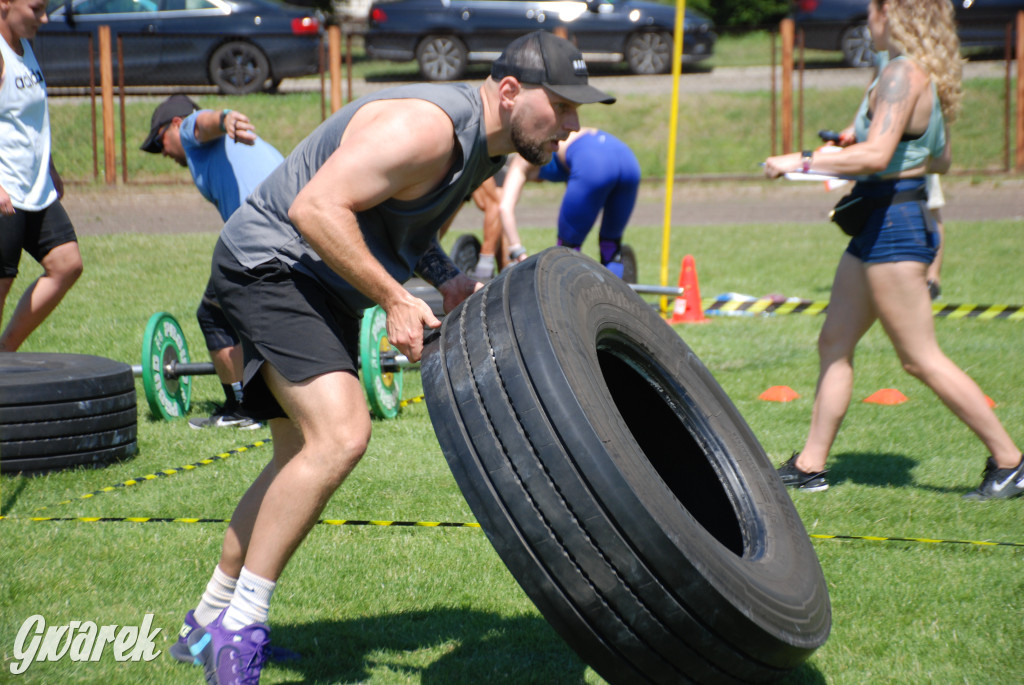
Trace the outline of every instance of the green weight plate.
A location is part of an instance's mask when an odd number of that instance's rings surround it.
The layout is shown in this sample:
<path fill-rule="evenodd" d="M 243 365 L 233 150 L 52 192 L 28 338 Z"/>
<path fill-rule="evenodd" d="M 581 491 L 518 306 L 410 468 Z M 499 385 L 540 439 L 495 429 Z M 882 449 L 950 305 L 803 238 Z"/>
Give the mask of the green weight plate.
<path fill-rule="evenodd" d="M 371 413 L 375 418 L 386 419 L 395 418 L 400 411 L 402 394 L 403 374 L 401 369 L 391 372 L 382 369 L 381 354 L 392 349 L 387 339 L 386 314 L 379 305 L 364 311 L 360 332 L 360 360 L 361 378 Z"/>
<path fill-rule="evenodd" d="M 142 379 L 146 398 L 153 413 L 165 420 L 172 420 L 186 415 L 190 406 L 192 376 L 187 376 L 171 379 L 165 377 L 164 369 L 171 362 L 187 363 L 191 360 L 183 331 L 174 317 L 168 313 L 158 312 L 149 319 L 144 333 L 142 351 Z"/>

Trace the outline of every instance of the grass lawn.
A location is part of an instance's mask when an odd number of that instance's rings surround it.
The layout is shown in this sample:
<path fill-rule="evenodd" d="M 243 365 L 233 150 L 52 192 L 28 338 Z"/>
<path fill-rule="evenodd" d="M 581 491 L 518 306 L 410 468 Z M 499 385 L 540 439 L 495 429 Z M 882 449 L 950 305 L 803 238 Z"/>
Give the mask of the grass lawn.
<path fill-rule="evenodd" d="M 0 537 L 0 648 L 4 661 L 0 682 L 201 683 L 201 674 L 162 655 L 150 663 L 116 664 L 109 649 L 99 663 L 35 663 L 18 679 L 9 675 L 15 636 L 26 618 L 39 614 L 52 626 L 91 620 L 98 624 L 138 625 L 152 612 L 159 650 L 170 646 L 182 617 L 200 596 L 219 549 L 224 523 L 30 522 L 28 516 L 189 517 L 224 519 L 271 453 L 267 445 L 229 452 L 268 439 L 268 430 L 198 432 L 152 418 L 139 390 L 139 455 L 104 469 L 64 471 L 38 477 L 2 476 Z M 601 680 L 559 640 L 511 577 L 478 529 L 320 525 L 299 550 L 278 587 L 271 615 L 275 643 L 304 654 L 300 662 L 270 664 L 262 683 L 597 683 Z M 1017 648 L 1024 633 L 1022 548 L 815 539 L 814 544 L 830 587 L 834 616 L 832 637 L 788 683 L 1020 683 Z M 854 402 L 831 459 L 833 489 L 821 494 L 794 493 L 794 500 L 809 533 L 1023 542 L 1024 500 L 971 504 L 959 496 L 977 485 L 985 455 L 980 444 L 923 386 L 902 372 L 885 336 L 873 329 L 859 347 Z M 194 311 L 214 237 L 207 234 L 148 236 L 127 234 L 82 239 L 87 273 L 24 350 L 90 353 L 137 364 L 145 321 L 154 310 L 168 311 L 179 319 L 195 354 L 203 350 Z M 729 317 L 677 329 L 724 387 L 776 463 L 800 446 L 807 426 L 816 374 L 815 342 L 820 316 Z M 695 255 L 704 297 L 730 291 L 826 299 L 843 239 L 832 226 L 815 225 L 703 226 L 673 235 L 670 265 L 687 253 Z M 450 475 L 431 428 L 425 404 L 410 404 L 398 420 L 376 423 L 369 453 L 324 512 L 325 519 L 473 522 L 473 517 Z M 943 347 L 998 404 L 996 411 L 1018 441 L 1024 442 L 1024 371 L 1020 322 L 938 319 L 935 324 Z M 949 302 L 1021 304 L 1018 226 L 1008 222 L 950 224 L 943 298 Z M 641 279 L 652 283 L 660 265 L 660 227 L 631 226 L 630 239 L 641 258 Z M 195 378 L 192 413 L 206 413 L 222 394 L 213 376 Z M 902 406 L 877 406 L 858 402 L 877 389 L 893 387 L 910 397 Z M 757 395 L 772 385 L 789 385 L 802 397 L 786 404 L 759 401 Z M 553 228 L 524 231 L 531 252 L 551 243 Z M 26 259 L 10 300 L 17 297 L 35 267 Z M 405 373 L 406 397 L 421 393 L 418 372 Z M 167 468 L 174 474 L 122 487 L 117 485 Z M 226 456 L 194 469 L 180 468 L 216 454 Z"/>
<path fill-rule="evenodd" d="M 158 649 L 166 650 L 209 579 L 225 523 L 35 522 L 28 517 L 152 517 L 224 519 L 270 455 L 269 431 L 196 431 L 151 417 L 139 383 L 139 452 L 134 458 L 102 469 L 68 470 L 40 476 L 0 476 L 0 614 L 0 683 L 201 683 L 202 674 L 163 655 L 150 663 L 117 664 L 109 648 L 99 663 L 34 662 L 22 676 L 11 676 L 16 635 L 28 617 L 41 614 L 54 627 L 77 621 L 136 626 L 152 613 Z M 522 592 L 478 529 L 319 525 L 300 548 L 278 586 L 271 615 L 274 643 L 302 653 L 302 661 L 268 665 L 262 683 L 497 685 L 602 683 L 561 641 Z M 1024 677 L 1018 654 L 1024 631 L 1024 551 L 1020 547 L 814 539 L 833 602 L 834 628 L 829 642 L 786 681 L 803 684 L 926 683 L 1019 684 Z M 808 533 L 1024 543 L 1024 499 L 978 504 L 960 499 L 980 482 L 984 448 L 921 384 L 903 373 L 886 337 L 876 327 L 858 347 L 854 402 L 830 460 L 832 490 L 792 495 Z M 202 339 L 193 313 L 204 286 L 215 235 L 195 234 L 82 237 L 85 276 L 22 351 L 78 352 L 139 364 L 142 333 L 152 312 L 168 311 L 180 320 L 195 357 L 202 357 Z M 803 444 L 817 372 L 816 342 L 821 316 L 716 317 L 708 324 L 676 327 L 734 401 L 775 463 Z M 695 255 L 704 298 L 729 291 L 827 300 L 836 261 L 845 244 L 839 231 L 827 224 L 694 226 L 673 234 L 667 262 L 673 270 L 685 253 Z M 470 522 L 474 520 L 443 459 L 423 403 L 414 403 L 396 421 L 378 422 L 365 459 L 327 506 L 324 519 Z M 769 96 L 764 92 L 703 95 L 680 103 L 680 146 L 675 173 L 748 174 L 768 153 Z M 1023 304 L 1019 224 L 998 222 L 949 222 L 942 284 L 946 303 Z M 1024 445 L 1024 358 L 1021 322 L 938 319 L 935 326 L 943 349 L 978 381 L 1015 439 Z M 588 108 L 585 123 L 612 129 L 635 149 L 647 178 L 664 175 L 669 103 L 665 94 L 624 98 L 613 108 Z M 955 165 L 962 169 L 990 168 L 1002 164 L 1002 82 L 968 82 L 964 116 L 954 129 Z M 286 153 L 321 121 L 318 94 L 198 98 L 203 106 L 245 110 L 270 142 Z M 55 163 L 69 182 L 91 183 L 92 156 L 89 105 L 67 101 L 51 107 Z M 128 168 L 134 183 L 189 183 L 188 172 L 138 149 L 157 100 L 134 100 L 127 105 Z M 806 103 L 808 131 L 849 121 L 861 89 L 818 93 Z M 661 261 L 661 226 L 631 225 L 628 236 L 640 259 L 641 281 L 656 283 Z M 720 41 L 715 67 L 765 63 L 768 41 L 764 35 Z M 192 415 L 206 414 L 223 397 L 213 376 L 195 377 Z M 882 388 L 899 388 L 910 400 L 899 406 L 866 405 L 858 400 Z M 758 394 L 772 385 L 789 385 L 801 398 L 784 404 L 759 401 Z M 6 308 L 8 316 L 37 266 L 26 256 Z M 531 253 L 553 243 L 554 228 L 522 230 Z M 418 372 L 405 373 L 405 396 L 422 392 Z M 381 63 L 359 64 L 369 79 Z M 593 236 L 583 251 L 596 255 Z"/>

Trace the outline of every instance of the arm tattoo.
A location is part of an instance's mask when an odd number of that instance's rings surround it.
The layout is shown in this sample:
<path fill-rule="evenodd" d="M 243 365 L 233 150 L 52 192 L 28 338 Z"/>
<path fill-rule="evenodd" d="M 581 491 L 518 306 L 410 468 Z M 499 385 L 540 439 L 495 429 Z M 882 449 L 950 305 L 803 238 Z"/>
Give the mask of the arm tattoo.
<path fill-rule="evenodd" d="M 438 287 L 460 273 L 457 268 L 435 238 L 430 247 L 419 260 L 414 269 L 417 274 L 432 285 Z"/>
<path fill-rule="evenodd" d="M 908 101 L 911 93 L 909 78 L 910 65 L 902 61 L 891 62 L 882 73 L 876 88 L 875 99 L 875 111 L 879 111 L 879 106 L 884 102 L 887 106 L 881 129 L 882 134 L 888 132 L 894 124 L 893 117 L 913 104 Z"/>

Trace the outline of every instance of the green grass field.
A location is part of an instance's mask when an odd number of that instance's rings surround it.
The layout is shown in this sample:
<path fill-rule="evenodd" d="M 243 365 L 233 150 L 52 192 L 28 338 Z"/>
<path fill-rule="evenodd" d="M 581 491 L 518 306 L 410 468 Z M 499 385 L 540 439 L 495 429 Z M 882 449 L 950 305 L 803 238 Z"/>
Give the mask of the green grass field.
<path fill-rule="evenodd" d="M 217 555 L 224 523 L 32 522 L 27 517 L 229 517 L 236 500 L 269 457 L 269 445 L 229 452 L 268 439 L 268 430 L 198 432 L 152 418 L 140 391 L 138 456 L 103 469 L 64 471 L 36 477 L 3 476 L 0 560 L 0 648 L 4 661 L 0 682 L 201 683 L 201 674 L 162 655 L 150 663 L 116 664 L 109 649 L 100 663 L 34 663 L 22 677 L 10 676 L 15 636 L 26 618 L 39 614 L 52 626 L 90 620 L 100 624 L 137 625 L 151 612 L 160 650 L 170 646 L 183 615 L 198 600 Z M 320 526 L 316 527 L 282 577 L 271 614 L 275 643 L 305 654 L 301 662 L 269 665 L 262 683 L 593 683 L 602 681 L 557 638 L 508 573 L 479 529 Z M 1024 633 L 1020 547 L 814 539 L 834 603 L 832 637 L 788 683 L 1020 683 L 1018 646 Z M 855 401 L 882 388 L 898 388 L 910 399 L 901 406 L 854 403 L 832 456 L 832 490 L 819 494 L 794 493 L 795 502 L 809 533 L 1023 542 L 1024 499 L 971 505 L 959 497 L 978 483 L 985 454 L 980 444 L 923 386 L 902 372 L 885 336 L 873 329 L 859 347 Z M 23 351 L 74 351 L 138 363 L 144 323 L 154 310 L 168 311 L 179 319 L 195 353 L 201 353 L 201 338 L 193 315 L 214 237 L 208 234 L 148 236 L 126 234 L 82 239 L 87 273 Z M 815 340 L 821 317 L 715 318 L 710 324 L 678 326 L 678 331 L 723 385 L 776 463 L 800 445 L 807 425 L 816 374 Z M 826 299 L 843 240 L 834 226 L 815 224 L 693 227 L 671 237 L 671 265 L 687 253 L 695 255 L 703 296 L 732 291 Z M 417 402 L 394 421 L 376 423 L 369 452 L 323 513 L 326 519 L 473 522 L 473 518 L 454 482 L 431 430 L 426 405 Z M 946 302 L 1021 304 L 1018 226 L 1011 222 L 951 223 L 943 288 Z M 936 325 L 943 349 L 978 380 L 1013 435 L 1023 442 L 1021 322 L 938 319 Z M 659 267 L 660 228 L 632 225 L 629 238 L 641 256 L 641 280 L 652 283 Z M 222 393 L 212 376 L 194 379 L 193 414 L 206 413 Z M 756 396 L 772 385 L 789 385 L 802 396 L 787 404 L 761 402 Z M 553 230 L 525 230 L 526 246 L 535 252 L 552 241 Z M 406 398 L 421 393 L 418 372 L 405 373 Z M 176 473 L 120 488 L 118 484 L 166 469 Z M 33 271 L 28 260 L 11 296 L 13 301 Z M 230 455 L 207 466 L 181 469 L 211 456 Z"/>
<path fill-rule="evenodd" d="M 35 662 L 20 676 L 11 675 L 16 635 L 28 617 L 40 614 L 53 627 L 77 621 L 136 626 L 152 613 L 157 648 L 167 651 L 186 611 L 196 604 L 217 558 L 225 523 L 85 522 L 77 517 L 225 518 L 270 455 L 269 430 L 199 432 L 151 417 L 139 384 L 139 453 L 132 459 L 103 468 L 0 478 L 0 622 L 0 683 L 200 683 L 202 674 L 163 655 L 149 663 L 116 664 L 109 648 L 99 663 Z M 603 682 L 556 636 L 509 574 L 479 529 L 319 525 L 300 548 L 278 585 L 271 614 L 274 643 L 302 653 L 300 662 L 269 664 L 262 683 L 479 685 L 554 685 Z M 834 624 L 830 641 L 785 682 L 798 684 L 953 683 L 1016 685 L 1024 680 L 1018 649 L 1024 634 L 1024 549 L 1012 546 L 813 539 L 832 598 Z M 809 534 L 1024 543 L 1024 499 L 977 504 L 960 498 L 979 483 L 985 453 L 979 441 L 921 384 L 903 373 L 886 337 L 876 327 L 859 346 L 853 404 L 832 455 L 829 492 L 792 494 Z M 213 234 L 117 235 L 81 238 L 86 274 L 22 351 L 87 353 L 138 364 L 145 322 L 154 311 L 168 311 L 181 322 L 195 357 L 202 357 L 202 340 L 193 312 L 206 281 Z M 731 397 L 775 463 L 803 444 L 817 372 L 816 342 L 821 316 L 716 317 L 708 324 L 676 327 Z M 677 229 L 669 244 L 670 280 L 685 253 L 695 256 L 704 298 L 729 291 L 828 300 L 833 270 L 845 243 L 836 227 L 825 224 L 721 225 Z M 394 421 L 376 422 L 368 454 L 324 511 L 324 519 L 474 522 L 433 435 L 425 403 L 413 403 Z M 767 93 L 683 96 L 676 174 L 750 174 L 769 152 Z M 946 303 L 1022 304 L 1019 222 L 949 222 L 943 284 Z M 1022 322 L 942 319 L 935 322 L 942 348 L 978 381 L 1014 438 L 1024 445 Z M 624 98 L 613 108 L 586 108 L 584 123 L 614 130 L 636 150 L 647 178 L 665 174 L 668 93 Z M 964 116 L 954 129 L 955 169 L 997 168 L 1002 162 L 1002 82 L 969 82 Z M 252 117 L 263 136 L 286 153 L 320 121 L 319 95 L 198 97 L 203 106 L 240 108 Z M 72 184 L 92 184 L 89 105 L 67 101 L 52 107 L 55 164 Z M 189 183 L 188 172 L 137 148 L 148 128 L 155 100 L 134 100 L 127 105 L 128 167 L 133 184 Z M 808 131 L 848 122 L 862 91 L 819 92 L 806 103 Z M 662 258 L 660 226 L 630 225 L 629 240 L 640 257 L 640 281 L 657 283 Z M 716 66 L 762 63 L 764 37 L 737 40 L 733 58 L 716 55 Z M 192 415 L 206 414 L 223 397 L 214 377 L 195 378 Z M 899 406 L 866 405 L 858 400 L 882 388 L 899 388 L 910 400 Z M 522 230 L 526 247 L 534 253 L 553 243 L 553 228 Z M 772 385 L 789 385 L 801 398 L 783 405 L 757 399 Z M 37 271 L 25 256 L 6 313 Z M 418 372 L 405 373 L 405 397 L 421 394 Z M 61 517 L 67 521 L 30 521 L 30 517 Z M 584 251 L 594 257 L 593 237 Z"/>

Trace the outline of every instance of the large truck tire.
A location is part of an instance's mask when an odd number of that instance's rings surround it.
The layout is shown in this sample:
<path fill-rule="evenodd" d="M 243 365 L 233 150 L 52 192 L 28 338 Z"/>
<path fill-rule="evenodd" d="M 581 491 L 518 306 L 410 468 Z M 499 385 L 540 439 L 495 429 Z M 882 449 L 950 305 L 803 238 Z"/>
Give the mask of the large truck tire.
<path fill-rule="evenodd" d="M 679 336 L 629 287 L 591 259 L 564 248 L 552 248 L 504 272 L 444 318 L 439 338 L 428 345 L 421 370 L 432 423 L 456 480 L 488 538 L 519 584 L 562 638 L 605 679 L 614 684 L 769 682 L 796 668 L 827 640 L 832 619 L 824 576 L 800 518 L 760 444 L 722 388 Z"/>
<path fill-rule="evenodd" d="M 50 470 L 80 465 L 99 465 L 133 456 L 137 449 L 137 414 L 135 384 L 131 365 L 92 355 L 42 353 L 0 353 L 0 472 L 7 473 Z"/>

